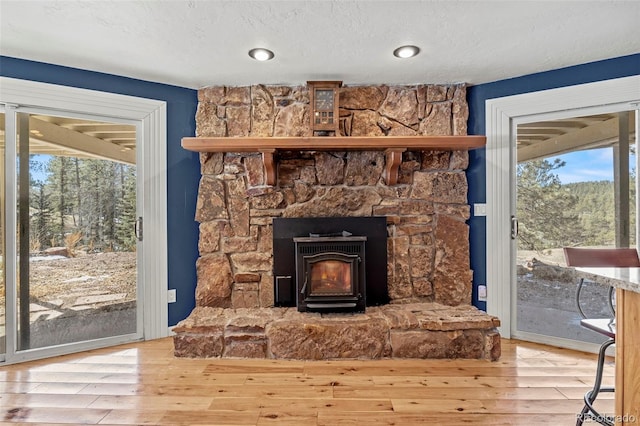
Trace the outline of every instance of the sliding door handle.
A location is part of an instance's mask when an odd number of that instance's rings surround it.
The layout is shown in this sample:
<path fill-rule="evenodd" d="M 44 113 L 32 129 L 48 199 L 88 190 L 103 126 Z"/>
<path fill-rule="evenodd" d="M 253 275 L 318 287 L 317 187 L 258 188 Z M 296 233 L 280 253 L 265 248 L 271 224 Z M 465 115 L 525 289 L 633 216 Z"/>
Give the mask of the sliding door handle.
<path fill-rule="evenodd" d="M 134 226 L 134 230 L 136 237 L 138 241 L 142 241 L 143 239 L 143 219 L 142 217 L 138 217 L 135 222 Z"/>

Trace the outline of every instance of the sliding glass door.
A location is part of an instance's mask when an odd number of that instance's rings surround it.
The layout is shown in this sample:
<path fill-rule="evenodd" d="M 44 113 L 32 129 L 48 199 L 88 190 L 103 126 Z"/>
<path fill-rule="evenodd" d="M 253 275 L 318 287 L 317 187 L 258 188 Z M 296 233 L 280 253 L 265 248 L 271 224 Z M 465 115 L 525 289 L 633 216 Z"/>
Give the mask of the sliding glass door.
<path fill-rule="evenodd" d="M 115 343 L 139 339 L 142 335 L 142 310 L 139 302 L 138 217 L 136 151 L 137 129 L 134 123 L 107 121 L 98 117 L 77 116 L 42 110 L 22 108 L 6 113 L 7 120 L 14 120 L 5 128 L 2 155 L 6 165 L 3 175 L 2 196 L 3 210 L 11 220 L 2 221 L 3 250 L 1 259 L 7 267 L 2 269 L 2 309 L 0 316 L 4 353 L 13 358 L 32 358 L 35 352 L 63 352 L 88 348 L 85 343 L 111 339 Z"/>
<path fill-rule="evenodd" d="M 0 362 L 11 363 L 135 341 L 168 336 L 167 267 L 166 102 L 156 100 L 10 78 L 0 76 L 0 213 Z"/>
<path fill-rule="evenodd" d="M 636 173 L 635 111 L 589 114 L 554 120 L 537 120 L 517 125 L 516 208 L 518 223 L 514 291 L 512 337 L 576 348 L 588 348 L 581 343 L 602 343 L 604 337 L 580 326 L 581 317 L 576 302 L 577 279 L 566 266 L 562 247 L 606 248 L 623 247 L 636 247 L 636 191 L 634 178 Z M 603 283 L 586 282 L 580 293 L 580 306 L 590 318 L 610 318 L 614 315 L 609 306 L 608 286 Z"/>
<path fill-rule="evenodd" d="M 6 285 L 4 261 L 5 257 L 5 174 L 4 172 L 0 174 L 0 361 L 4 361 L 6 350 L 6 320 L 5 316 L 6 294 Z M 5 157 L 5 118 L 4 107 L 0 105 L 0 164 L 4 171 Z"/>

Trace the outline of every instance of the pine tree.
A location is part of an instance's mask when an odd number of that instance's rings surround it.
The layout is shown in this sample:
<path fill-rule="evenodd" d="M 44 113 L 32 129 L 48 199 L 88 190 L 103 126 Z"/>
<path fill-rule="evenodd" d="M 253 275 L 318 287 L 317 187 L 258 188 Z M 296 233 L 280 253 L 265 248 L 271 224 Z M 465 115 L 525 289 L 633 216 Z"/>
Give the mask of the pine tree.
<path fill-rule="evenodd" d="M 65 216 L 73 211 L 73 202 L 69 197 L 67 192 L 69 188 L 68 179 L 68 169 L 70 162 L 67 157 L 59 156 L 53 156 L 49 162 L 47 168 L 49 173 L 48 188 L 53 199 L 53 209 L 57 218 L 57 225 L 54 232 L 54 236 L 59 244 L 64 243 L 65 231 Z"/>
<path fill-rule="evenodd" d="M 31 183 L 30 200 L 30 208 L 32 213 L 30 220 L 30 239 L 32 243 L 37 243 L 38 249 L 49 247 L 53 235 L 52 228 L 52 206 L 50 194 L 46 193 L 44 182 L 37 181 Z"/>
<path fill-rule="evenodd" d="M 572 245 L 582 239 L 582 233 L 579 227 L 575 226 L 578 221 L 578 215 L 573 208 L 577 201 L 576 197 L 563 187 L 557 175 L 553 171 L 565 165 L 563 161 L 557 159 L 552 163 L 547 160 L 537 160 L 519 164 L 517 168 L 517 215 L 519 223 L 519 231 L 518 244 L 520 249 L 540 251 L 551 248 Z"/>
<path fill-rule="evenodd" d="M 86 245 L 95 250 L 113 250 L 124 251 L 135 250 L 136 242 L 133 230 L 136 217 L 136 168 L 106 160 L 75 158 L 52 157 L 47 165 L 48 177 L 42 184 L 41 192 L 34 191 L 32 195 L 32 209 L 40 215 L 39 229 L 46 229 L 50 234 L 53 229 L 58 243 L 63 243 L 66 234 L 80 232 Z M 38 203 L 44 203 L 42 209 L 34 205 Z"/>
<path fill-rule="evenodd" d="M 136 167 L 120 165 L 122 195 L 118 200 L 117 206 L 118 218 L 116 226 L 116 239 L 119 249 L 125 251 L 135 251 L 136 247 L 136 238 L 134 233 L 134 229 L 136 218 Z"/>

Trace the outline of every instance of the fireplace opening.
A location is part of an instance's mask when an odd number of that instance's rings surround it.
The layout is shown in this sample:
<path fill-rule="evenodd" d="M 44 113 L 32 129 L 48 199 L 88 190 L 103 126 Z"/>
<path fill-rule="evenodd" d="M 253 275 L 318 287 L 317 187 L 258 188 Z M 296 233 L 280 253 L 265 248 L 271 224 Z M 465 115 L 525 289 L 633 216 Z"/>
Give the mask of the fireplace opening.
<path fill-rule="evenodd" d="M 313 236 L 293 239 L 296 247 L 296 279 L 297 307 L 299 311 L 329 311 L 333 312 L 352 311 L 364 312 L 366 304 L 365 244 L 367 237 L 360 236 L 352 237 L 329 237 Z"/>
<path fill-rule="evenodd" d="M 334 305 L 331 310 L 345 310 L 364 311 L 365 306 L 383 305 L 389 302 L 387 279 L 387 217 L 377 216 L 365 217 L 273 218 L 273 256 L 274 302 L 275 306 L 292 307 L 300 305 L 300 298 L 308 298 L 312 296 L 312 303 L 323 303 L 318 298 L 330 299 Z M 320 279 L 313 282 L 316 286 L 312 288 L 310 280 L 304 288 L 304 279 L 298 288 L 296 279 L 299 274 L 304 277 L 305 273 L 320 275 Z M 349 278 L 340 282 L 322 279 L 323 269 L 325 275 L 340 273 Z M 299 272 L 301 266 L 297 261 L 298 257 L 305 257 L 306 272 Z M 355 307 L 336 308 L 335 303 L 356 303 Z M 296 246 L 305 252 L 298 256 Z M 307 310 L 328 310 L 328 308 L 312 309 Z M 320 248 L 311 246 L 320 243 Z M 336 298 L 342 298 L 342 302 L 337 302 Z"/>

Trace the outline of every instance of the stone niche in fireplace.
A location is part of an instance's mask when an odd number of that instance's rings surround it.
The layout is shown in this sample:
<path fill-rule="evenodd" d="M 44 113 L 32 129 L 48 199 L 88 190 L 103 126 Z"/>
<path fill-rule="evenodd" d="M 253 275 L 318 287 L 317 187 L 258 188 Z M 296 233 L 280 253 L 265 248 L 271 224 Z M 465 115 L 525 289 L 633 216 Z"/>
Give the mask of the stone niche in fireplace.
<path fill-rule="evenodd" d="M 276 306 L 297 306 L 299 311 L 334 312 L 365 311 L 365 307 L 388 303 L 389 299 L 387 287 L 387 217 L 317 217 L 313 218 L 273 218 L 273 252 L 274 300 Z"/>

